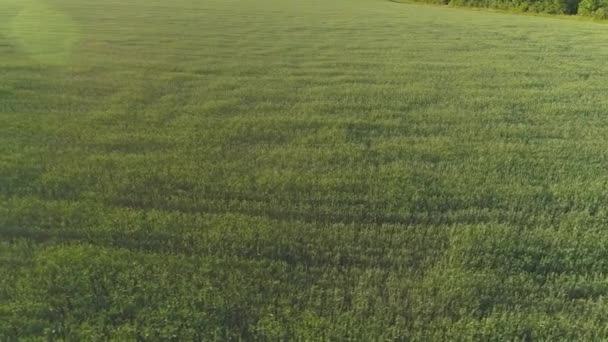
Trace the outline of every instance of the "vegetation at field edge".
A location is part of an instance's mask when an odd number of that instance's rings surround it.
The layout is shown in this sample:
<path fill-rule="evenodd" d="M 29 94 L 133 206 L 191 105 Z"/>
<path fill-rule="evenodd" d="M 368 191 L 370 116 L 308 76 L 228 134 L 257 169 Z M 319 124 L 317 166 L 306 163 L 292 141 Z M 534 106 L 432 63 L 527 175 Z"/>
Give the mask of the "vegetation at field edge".
<path fill-rule="evenodd" d="M 608 1 L 604 0 L 525 0 L 518 1 L 503 0 L 413 0 L 416 1 L 444 5 L 463 6 L 481 8 L 490 8 L 520 12 L 539 13 L 569 15 L 576 15 L 598 19 L 608 19 Z M 409 0 L 393 0 L 397 2 L 406 2 Z"/>

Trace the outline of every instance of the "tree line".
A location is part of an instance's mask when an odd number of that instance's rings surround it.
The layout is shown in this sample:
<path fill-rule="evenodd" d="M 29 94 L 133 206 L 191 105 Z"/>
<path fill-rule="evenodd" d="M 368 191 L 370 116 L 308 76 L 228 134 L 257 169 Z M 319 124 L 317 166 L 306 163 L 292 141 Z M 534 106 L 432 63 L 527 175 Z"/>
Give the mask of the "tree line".
<path fill-rule="evenodd" d="M 422 0 L 422 1 L 441 4 L 450 5 L 476 7 L 482 7 L 502 9 L 513 10 L 524 12 L 573 15 L 578 15 L 600 19 L 608 19 L 608 0 Z"/>

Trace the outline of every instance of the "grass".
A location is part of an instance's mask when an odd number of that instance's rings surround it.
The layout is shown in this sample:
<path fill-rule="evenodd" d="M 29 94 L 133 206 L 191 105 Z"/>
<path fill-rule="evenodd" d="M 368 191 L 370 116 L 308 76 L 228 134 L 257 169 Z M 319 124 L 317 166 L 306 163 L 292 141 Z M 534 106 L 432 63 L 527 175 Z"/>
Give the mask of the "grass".
<path fill-rule="evenodd" d="M 0 340 L 22 339 L 95 340 L 225 340 L 229 339 L 362 340 L 588 340 L 606 338 L 608 274 L 607 187 L 608 102 L 606 82 L 608 47 L 604 26 L 591 23 L 370 0 L 329 1 L 227 0 L 184 1 L 0 0 Z"/>

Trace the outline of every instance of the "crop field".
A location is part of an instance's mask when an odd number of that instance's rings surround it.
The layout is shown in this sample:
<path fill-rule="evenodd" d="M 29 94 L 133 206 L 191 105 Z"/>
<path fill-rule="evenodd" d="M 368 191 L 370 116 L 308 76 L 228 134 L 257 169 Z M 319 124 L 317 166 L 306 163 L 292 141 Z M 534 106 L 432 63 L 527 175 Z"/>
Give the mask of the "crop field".
<path fill-rule="evenodd" d="M 608 339 L 608 26 L 591 22 L 505 14 L 377 0 L 0 0 L 0 340 L 128 341 L 255 340 L 333 341 L 588 340 Z"/>

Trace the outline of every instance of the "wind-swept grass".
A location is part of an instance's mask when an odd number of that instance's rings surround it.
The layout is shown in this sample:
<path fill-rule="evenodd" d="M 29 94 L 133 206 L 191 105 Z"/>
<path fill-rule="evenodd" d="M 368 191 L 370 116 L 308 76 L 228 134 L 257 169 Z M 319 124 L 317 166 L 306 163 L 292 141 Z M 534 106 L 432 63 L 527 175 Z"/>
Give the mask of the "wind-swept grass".
<path fill-rule="evenodd" d="M 0 338 L 99 340 L 220 340 L 235 339 L 336 340 L 583 339 L 606 338 L 608 305 L 606 208 L 608 124 L 607 71 L 608 37 L 602 24 L 473 12 L 376 0 L 292 1 L 265 0 L 143 1 L 35 0 L 24 2 L 0 0 Z"/>

